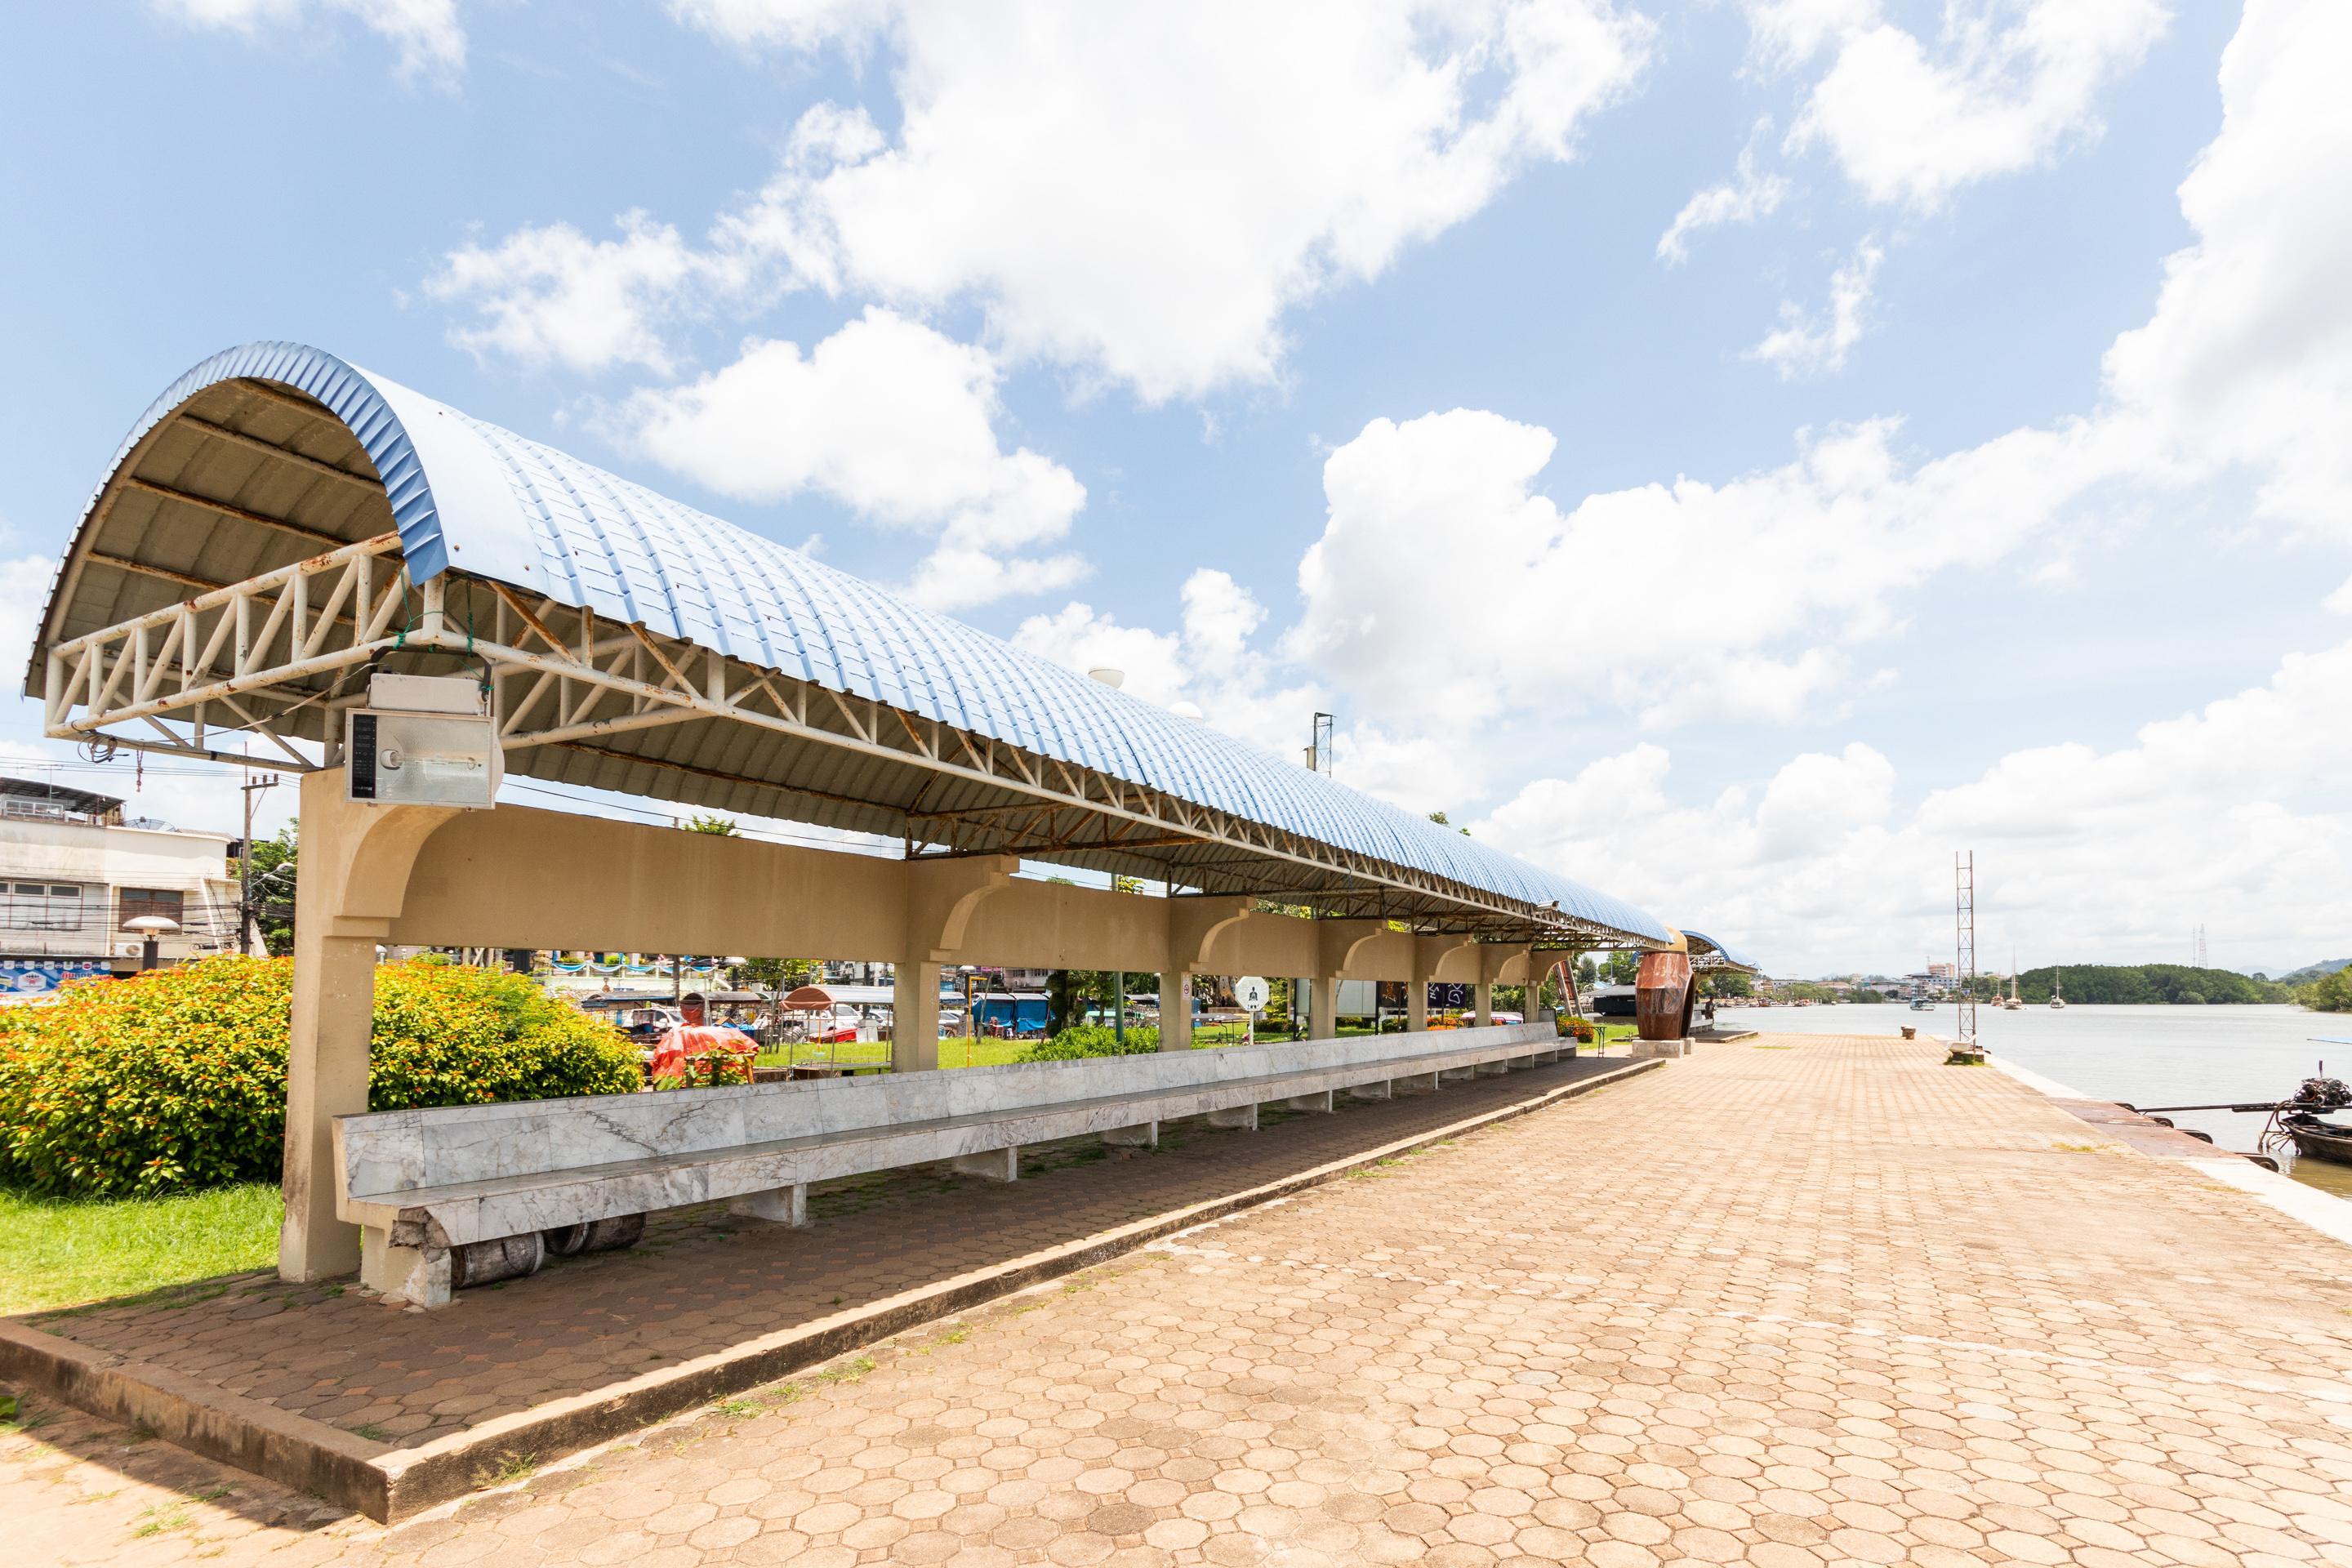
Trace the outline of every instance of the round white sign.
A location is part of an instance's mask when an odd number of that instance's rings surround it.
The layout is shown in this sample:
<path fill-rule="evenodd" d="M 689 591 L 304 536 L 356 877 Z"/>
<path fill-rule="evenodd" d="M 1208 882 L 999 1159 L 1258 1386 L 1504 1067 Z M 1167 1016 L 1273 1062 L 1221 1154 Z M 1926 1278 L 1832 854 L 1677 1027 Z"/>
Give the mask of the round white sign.
<path fill-rule="evenodd" d="M 1242 976 L 1234 981 L 1233 989 L 1236 1003 L 1246 1011 L 1255 1013 L 1265 1009 L 1270 998 L 1270 986 L 1265 978 L 1255 976 Z"/>

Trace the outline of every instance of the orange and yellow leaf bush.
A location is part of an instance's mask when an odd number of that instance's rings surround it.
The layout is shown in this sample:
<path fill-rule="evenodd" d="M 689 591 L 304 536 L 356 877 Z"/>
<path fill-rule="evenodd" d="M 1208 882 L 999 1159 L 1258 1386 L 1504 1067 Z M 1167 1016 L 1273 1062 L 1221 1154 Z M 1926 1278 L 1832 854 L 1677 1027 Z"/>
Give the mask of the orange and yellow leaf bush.
<path fill-rule="evenodd" d="M 224 955 L 129 980 L 75 984 L 53 1005 L 0 1008 L 0 1181 L 43 1194 L 97 1197 L 150 1195 L 278 1176 L 282 1152 L 292 961 Z M 525 976 L 419 960 L 378 968 L 370 1061 L 371 1110 L 632 1091 L 642 1080 L 635 1053 L 614 1028 L 543 993 Z"/>

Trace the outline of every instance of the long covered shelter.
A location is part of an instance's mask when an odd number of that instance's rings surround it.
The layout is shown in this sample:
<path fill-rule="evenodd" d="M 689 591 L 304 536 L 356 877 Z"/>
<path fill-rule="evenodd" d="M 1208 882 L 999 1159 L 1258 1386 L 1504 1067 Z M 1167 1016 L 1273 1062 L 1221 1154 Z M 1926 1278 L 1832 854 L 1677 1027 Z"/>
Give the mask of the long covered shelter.
<path fill-rule="evenodd" d="M 883 958 L 898 965 L 896 1070 L 935 1068 L 941 966 L 977 963 L 1159 972 L 1163 995 L 1184 995 L 1192 973 L 1293 975 L 1312 982 L 1313 1017 L 1328 1021 L 1339 979 L 1472 982 L 1484 1022 L 1495 984 L 1528 984 L 1576 951 L 1671 946 L 1674 935 L 1651 914 L 916 605 L 794 551 L 302 345 L 264 342 L 215 354 L 166 389 L 127 437 L 85 511 L 45 607 L 26 682 L 51 736 L 303 773 L 283 1272 L 313 1279 L 356 1265 L 357 1234 L 337 1217 L 330 1170 L 334 1117 L 365 1110 L 369 987 L 379 942 Z M 883 836 L 896 858 L 698 835 L 504 804 L 485 810 L 354 800 L 342 751 L 347 710 L 367 706 L 377 676 L 469 677 L 482 693 L 506 774 Z M 1024 878 L 1024 860 L 1163 883 L 1165 899 Z"/>

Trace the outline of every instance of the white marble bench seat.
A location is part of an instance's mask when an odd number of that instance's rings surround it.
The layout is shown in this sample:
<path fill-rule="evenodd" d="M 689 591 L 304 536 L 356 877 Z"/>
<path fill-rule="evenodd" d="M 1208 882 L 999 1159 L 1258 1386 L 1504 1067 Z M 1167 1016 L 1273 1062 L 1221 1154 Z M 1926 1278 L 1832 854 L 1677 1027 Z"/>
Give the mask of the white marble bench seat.
<path fill-rule="evenodd" d="M 1573 1051 L 1545 1025 L 1513 1026 L 1234 1047 L 901 1075 L 373 1113 L 336 1119 L 338 1213 L 364 1228 L 362 1279 L 372 1287 L 428 1305 L 445 1304 L 458 1286 L 535 1268 L 532 1237 L 601 1223 L 594 1245 L 625 1245 L 646 1212 L 717 1200 L 740 1199 L 738 1211 L 799 1224 L 809 1183 L 940 1162 L 1006 1178 L 1017 1173 L 1018 1147 L 1093 1133 L 1127 1145 L 1154 1142 L 1159 1122 L 1190 1115 L 1253 1116 L 1260 1103 L 1328 1104 L 1331 1093 L 1416 1079 L 1422 1085 Z"/>

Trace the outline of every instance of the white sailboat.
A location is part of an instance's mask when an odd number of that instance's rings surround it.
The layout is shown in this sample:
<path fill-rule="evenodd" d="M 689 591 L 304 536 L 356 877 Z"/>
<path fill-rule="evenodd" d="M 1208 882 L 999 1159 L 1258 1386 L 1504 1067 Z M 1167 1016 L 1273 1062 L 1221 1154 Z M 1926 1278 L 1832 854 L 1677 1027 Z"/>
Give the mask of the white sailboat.
<path fill-rule="evenodd" d="M 2018 976 L 2015 955 L 2013 950 L 2011 990 L 2008 997 L 2000 1001 L 2000 1005 L 2003 1010 L 2021 1010 L 2022 1004 L 2018 993 Z"/>
<path fill-rule="evenodd" d="M 2048 1005 L 2053 1009 L 2063 1009 L 2068 1005 L 2063 996 L 2060 972 L 2053 970 L 2052 995 Z"/>

